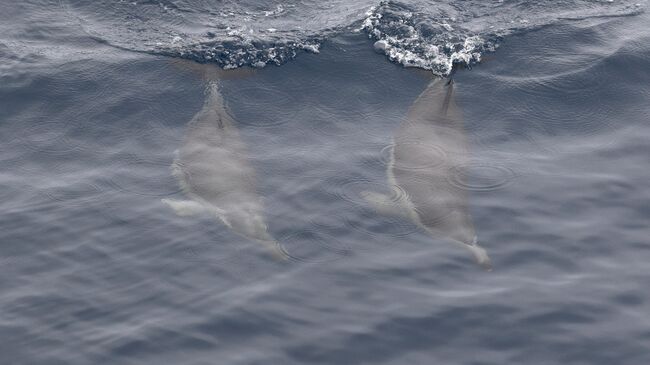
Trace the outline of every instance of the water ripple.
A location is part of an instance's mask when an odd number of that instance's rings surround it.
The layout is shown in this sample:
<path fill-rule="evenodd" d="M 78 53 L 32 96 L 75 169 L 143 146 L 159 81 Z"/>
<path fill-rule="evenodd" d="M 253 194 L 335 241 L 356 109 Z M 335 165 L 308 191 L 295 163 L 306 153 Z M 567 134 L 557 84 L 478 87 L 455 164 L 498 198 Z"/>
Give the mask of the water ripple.
<path fill-rule="evenodd" d="M 384 210 L 389 211 L 399 209 L 403 201 L 407 196 L 406 192 L 398 186 L 389 186 L 363 179 L 350 179 L 341 181 L 340 179 L 330 179 L 325 185 L 332 195 L 338 199 L 342 199 L 356 206 L 353 214 L 341 214 L 342 221 L 348 226 L 363 233 L 374 236 L 404 237 L 418 231 L 418 226 L 404 219 L 382 212 Z M 377 206 L 373 207 L 368 200 L 373 193 L 383 193 L 386 200 L 381 202 L 376 202 Z"/>
<path fill-rule="evenodd" d="M 73 182 L 73 183 L 51 187 L 46 188 L 41 191 L 47 198 L 55 202 L 63 203 L 67 206 L 73 205 L 78 206 L 84 205 L 92 201 L 100 200 L 104 191 L 100 186 L 92 183 L 78 182 Z"/>
<path fill-rule="evenodd" d="M 307 230 L 294 233 L 283 237 L 278 241 L 278 245 L 282 252 L 286 254 L 289 259 L 293 261 L 305 263 L 324 263 L 343 259 L 352 253 L 349 248 L 344 246 L 333 237 L 325 235 L 317 230 Z"/>
<path fill-rule="evenodd" d="M 388 145 L 382 149 L 380 155 L 381 160 L 384 164 L 388 165 L 393 162 L 393 168 L 408 170 L 431 169 L 444 165 L 448 158 L 446 151 L 441 147 L 435 145 L 424 143 L 420 141 L 399 141 L 400 152 L 405 155 L 409 155 L 408 161 L 401 160 L 399 161 L 391 161 L 395 143 Z M 427 154 L 423 155 L 420 150 L 424 147 L 428 148 Z"/>
<path fill-rule="evenodd" d="M 486 192 L 501 189 L 511 183 L 516 177 L 515 171 L 504 166 L 494 165 L 483 163 L 468 163 L 468 164 L 457 166 L 450 168 L 450 176 L 448 180 L 452 185 L 464 190 Z"/>
<path fill-rule="evenodd" d="M 135 156 L 131 155 L 117 160 L 111 170 L 111 174 L 107 179 L 110 186 L 119 191 L 132 194 L 157 197 L 164 197 L 180 193 L 181 189 L 178 183 L 172 175 L 169 160 L 148 160 Z"/>
<path fill-rule="evenodd" d="M 15 133 L 17 139 L 22 145 L 31 150 L 37 152 L 41 152 L 53 154 L 65 154 L 83 149 L 83 145 L 74 140 L 69 133 L 77 126 L 73 123 L 69 122 L 45 121 L 37 121 L 26 127 L 18 129 Z"/>
<path fill-rule="evenodd" d="M 252 86 L 248 87 L 241 87 L 229 89 L 226 94 L 228 97 L 240 100 L 246 100 L 256 105 L 255 110 L 247 110 L 253 114 L 240 118 L 235 116 L 235 120 L 242 125 L 259 128 L 277 127 L 295 120 L 298 111 L 294 106 L 295 100 L 291 94 L 278 88 L 274 88 L 258 86 Z"/>

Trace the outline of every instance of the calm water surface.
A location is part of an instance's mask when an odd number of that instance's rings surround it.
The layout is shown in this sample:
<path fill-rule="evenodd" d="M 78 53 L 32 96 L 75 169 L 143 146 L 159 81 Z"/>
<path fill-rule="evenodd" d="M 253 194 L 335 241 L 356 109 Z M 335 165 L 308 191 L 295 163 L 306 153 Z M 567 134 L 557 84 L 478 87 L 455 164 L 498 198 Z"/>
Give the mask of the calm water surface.
<path fill-rule="evenodd" d="M 1 15 L 0 64 L 0 356 L 6 364 L 484 364 L 650 364 L 650 240 L 650 143 L 650 17 L 646 15 L 562 22 L 505 36 L 496 52 L 484 54 L 482 63 L 455 73 L 456 102 L 463 115 L 469 148 L 467 165 L 449 176 L 450 182 L 465 193 L 478 238 L 492 259 L 493 271 L 480 270 L 468 252 L 440 237 L 430 237 L 408 219 L 382 215 L 362 197 L 364 191 L 391 192 L 386 173 L 393 137 L 414 101 L 434 78 L 431 72 L 387 62 L 364 33 L 343 32 L 320 43 L 320 54 L 304 54 L 282 66 L 226 73 L 217 81 L 247 151 L 269 230 L 290 260 L 274 260 L 265 247 L 235 233 L 211 214 L 180 217 L 160 199 L 186 199 L 170 169 L 194 115 L 203 107 L 209 81 L 192 61 L 116 48 L 76 31 L 70 18 L 48 21 L 47 9 L 30 2 L 20 6 L 2 3 L 5 14 L 30 15 L 32 27 Z"/>

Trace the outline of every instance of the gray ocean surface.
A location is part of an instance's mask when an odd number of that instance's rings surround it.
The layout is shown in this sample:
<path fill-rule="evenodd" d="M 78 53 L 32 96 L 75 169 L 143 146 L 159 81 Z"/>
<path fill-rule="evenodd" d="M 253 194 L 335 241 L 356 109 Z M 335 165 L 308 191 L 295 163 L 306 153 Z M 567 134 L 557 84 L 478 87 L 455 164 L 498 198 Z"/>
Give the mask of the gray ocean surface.
<path fill-rule="evenodd" d="M 650 15 L 633 2 L 557 1 L 570 10 L 545 12 L 525 1 L 463 2 L 395 2 L 115 1 L 0 1 L 0 364 L 184 364 L 193 365 L 402 364 L 525 364 L 650 365 Z M 463 115 L 469 148 L 468 162 L 448 179 L 465 193 L 478 240 L 492 260 L 493 271 L 482 271 L 465 249 L 425 233 L 410 220 L 381 214 L 363 198 L 363 191 L 391 192 L 386 173 L 396 129 L 427 85 L 458 61 L 470 66 L 454 73 L 456 103 Z M 210 83 L 203 71 L 217 73 L 220 91 L 248 152 L 269 231 L 289 260 L 275 260 L 263 245 L 237 234 L 213 215 L 178 216 L 162 199 L 187 199 L 171 168 L 188 132 L 188 123 L 203 107 Z M 217 72 L 217 66 L 244 66 L 230 72 Z M 469 47 L 466 39 L 480 39 L 485 43 Z M 176 46 L 159 45 L 158 34 Z M 424 21 L 444 17 L 435 27 Z M 411 21 L 413 30 L 400 28 Z"/>

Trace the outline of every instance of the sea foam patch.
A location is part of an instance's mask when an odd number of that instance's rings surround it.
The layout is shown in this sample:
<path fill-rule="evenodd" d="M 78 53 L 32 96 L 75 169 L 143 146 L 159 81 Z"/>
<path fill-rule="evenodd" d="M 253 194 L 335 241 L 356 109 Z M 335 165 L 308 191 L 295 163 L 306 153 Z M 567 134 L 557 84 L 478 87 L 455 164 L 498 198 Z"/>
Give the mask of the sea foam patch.
<path fill-rule="evenodd" d="M 126 1 L 100 0 L 91 2 L 79 0 L 61 0 L 62 8 L 94 39 L 123 49 L 190 59 L 204 63 L 215 63 L 226 69 L 245 66 L 258 67 L 284 64 L 303 52 L 318 53 L 323 40 L 354 30 L 364 31 L 373 40 L 375 49 L 402 66 L 427 69 L 438 75 L 448 74 L 455 64 L 471 65 L 480 62 L 483 53 L 494 50 L 501 38 L 516 32 L 533 29 L 560 21 L 571 21 L 633 14 L 642 11 L 646 0 L 535 0 L 486 1 L 482 0 L 442 0 L 431 2 L 416 0 L 387 1 L 367 0 L 340 0 L 324 2 L 309 0 L 294 0 L 272 1 L 267 3 L 227 0 Z"/>
<path fill-rule="evenodd" d="M 379 52 L 386 54 L 391 61 L 399 63 L 407 67 L 417 67 L 430 70 L 439 75 L 447 74 L 452 70 L 454 62 L 469 65 L 480 61 L 482 52 L 487 49 L 492 50 L 495 45 L 484 40 L 481 36 L 473 34 L 459 27 L 450 25 L 457 19 L 441 9 L 433 15 L 419 12 L 403 4 L 388 1 L 384 1 L 379 6 L 373 7 L 368 11 L 360 29 L 368 33 L 369 37 L 375 39 L 374 48 Z"/>

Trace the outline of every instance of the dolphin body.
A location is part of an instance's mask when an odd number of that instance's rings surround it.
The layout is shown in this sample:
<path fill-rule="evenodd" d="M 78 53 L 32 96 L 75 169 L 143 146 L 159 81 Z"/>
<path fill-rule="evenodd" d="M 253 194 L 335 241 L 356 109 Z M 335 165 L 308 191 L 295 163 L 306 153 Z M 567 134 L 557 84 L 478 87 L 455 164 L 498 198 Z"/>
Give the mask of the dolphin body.
<path fill-rule="evenodd" d="M 256 189 L 255 171 L 249 162 L 246 146 L 241 139 L 233 119 L 228 112 L 216 81 L 208 81 L 204 106 L 188 124 L 187 133 L 172 166 L 172 170 L 188 200 L 162 199 L 162 202 L 174 209 L 178 215 L 187 216 L 206 212 L 214 215 L 218 218 L 234 232 L 244 237 L 258 242 L 269 248 L 276 256 L 285 258 L 276 241 L 269 233 L 264 216 L 264 207 Z"/>
<path fill-rule="evenodd" d="M 452 183 L 453 174 L 461 172 L 467 166 L 468 154 L 467 140 L 460 111 L 454 101 L 454 84 L 452 80 L 436 79 L 422 92 L 410 108 L 405 119 L 400 125 L 394 137 L 387 169 L 388 182 L 394 190 L 391 197 L 374 192 L 362 192 L 363 197 L 382 212 L 404 217 L 412 221 L 433 237 L 444 238 L 470 251 L 478 263 L 487 270 L 491 270 L 491 263 L 486 251 L 477 244 L 477 239 L 467 203 L 467 192 Z"/>

